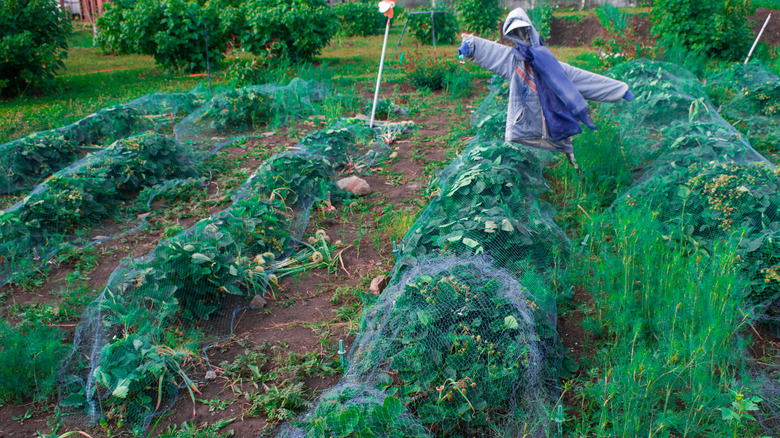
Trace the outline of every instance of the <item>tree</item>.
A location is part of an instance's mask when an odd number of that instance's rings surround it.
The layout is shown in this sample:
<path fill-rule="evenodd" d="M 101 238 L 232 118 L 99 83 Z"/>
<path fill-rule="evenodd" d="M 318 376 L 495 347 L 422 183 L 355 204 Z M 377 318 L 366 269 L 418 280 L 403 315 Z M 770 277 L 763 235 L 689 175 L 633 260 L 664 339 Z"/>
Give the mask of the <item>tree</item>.
<path fill-rule="evenodd" d="M 651 16 L 651 31 L 659 38 L 659 42 L 665 47 L 678 46 L 688 50 L 705 54 L 712 57 L 727 60 L 737 60 L 745 57 L 752 41 L 752 31 L 747 17 L 753 14 L 755 9 L 748 0 L 654 0 Z"/>

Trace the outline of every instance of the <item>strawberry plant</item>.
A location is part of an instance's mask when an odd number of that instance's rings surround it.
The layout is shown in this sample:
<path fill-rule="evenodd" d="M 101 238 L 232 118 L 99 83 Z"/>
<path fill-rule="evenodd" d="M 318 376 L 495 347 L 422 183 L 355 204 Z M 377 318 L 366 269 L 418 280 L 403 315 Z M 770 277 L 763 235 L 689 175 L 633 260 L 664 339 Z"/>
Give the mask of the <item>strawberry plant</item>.
<path fill-rule="evenodd" d="M 549 255 L 554 248 L 565 249 L 569 238 L 552 222 L 553 210 L 549 205 L 535 198 L 547 189 L 543 181 L 525 169 L 541 168 L 542 155 L 528 148 L 520 148 L 508 143 L 476 143 L 461 154 L 461 158 L 455 161 L 440 173 L 441 187 L 439 194 L 422 213 L 423 220 L 418 220 L 406 235 L 396 251 L 400 266 L 413 266 L 420 257 L 442 253 L 467 254 L 487 253 L 496 258 L 496 265 L 512 270 L 515 254 L 522 252 L 541 266 L 553 263 Z"/>
<path fill-rule="evenodd" d="M 364 122 L 359 120 L 343 120 L 326 129 L 313 131 L 304 136 L 299 142 L 299 146 L 311 153 L 327 157 L 334 167 L 339 167 L 355 161 L 370 153 L 370 149 L 376 145 L 377 133 Z"/>
<path fill-rule="evenodd" d="M 237 90 L 233 90 L 220 97 L 213 99 L 203 114 L 199 117 L 198 122 L 215 131 L 232 130 L 244 130 L 258 127 L 269 122 L 271 117 L 271 98 L 249 88 L 244 88 Z"/>
<path fill-rule="evenodd" d="M 387 372 L 377 374 L 376 386 L 382 388 L 388 395 L 396 397 L 438 436 L 468 435 L 485 433 L 489 423 L 513 411 L 517 397 L 532 399 L 537 396 L 545 377 L 540 372 L 549 366 L 545 361 L 554 359 L 553 351 L 557 339 L 547 317 L 528 290 L 496 269 L 483 271 L 478 263 L 450 260 L 441 264 L 454 263 L 458 268 L 430 274 L 418 273 L 407 280 L 389 308 L 381 304 L 367 315 L 366 325 L 370 327 L 380 324 L 384 328 L 375 345 L 358 355 L 350 371 L 367 372 L 374 366 L 387 366 Z"/>
<path fill-rule="evenodd" d="M 281 196 L 285 203 L 292 206 L 310 205 L 315 202 L 329 199 L 332 192 L 336 191 L 335 184 L 335 172 L 331 162 L 324 157 L 306 152 L 288 152 L 278 154 L 265 162 L 256 170 L 241 190 L 248 190 L 255 193 L 273 193 L 277 196 Z"/>
<path fill-rule="evenodd" d="M 357 385 L 348 385 L 332 390 L 323 395 L 314 411 L 300 426 L 307 431 L 304 438 L 325 438 L 329 437 L 350 438 L 361 438 L 376 437 L 380 438 L 425 437 L 431 436 L 427 430 L 412 417 L 396 397 L 388 396 L 377 390 Z"/>
<path fill-rule="evenodd" d="M 0 193 L 5 193 L 27 187 L 37 182 L 42 178 L 71 164 L 84 154 L 85 147 L 102 147 L 104 143 L 122 139 L 134 133 L 153 129 L 150 119 L 145 118 L 139 110 L 126 104 L 105 108 L 73 124 L 52 130 L 35 133 L 23 138 L 4 144 L 0 148 L 4 157 L 0 161 Z"/>
<path fill-rule="evenodd" d="M 267 284 L 272 262 L 291 250 L 290 219 L 283 204 L 279 200 L 267 201 L 257 195 L 238 201 L 222 215 L 199 222 L 195 228 L 174 238 L 162 241 L 154 251 L 154 259 L 144 267 L 146 274 L 138 280 L 138 293 L 144 296 L 157 296 L 162 291 L 173 294 L 180 307 L 180 316 L 189 321 L 207 319 L 218 310 L 228 295 L 251 297 L 262 291 Z M 253 258 L 255 254 L 263 254 L 258 265 Z M 167 285 L 174 285 L 172 293 Z M 166 299 L 159 298 L 160 303 Z"/>

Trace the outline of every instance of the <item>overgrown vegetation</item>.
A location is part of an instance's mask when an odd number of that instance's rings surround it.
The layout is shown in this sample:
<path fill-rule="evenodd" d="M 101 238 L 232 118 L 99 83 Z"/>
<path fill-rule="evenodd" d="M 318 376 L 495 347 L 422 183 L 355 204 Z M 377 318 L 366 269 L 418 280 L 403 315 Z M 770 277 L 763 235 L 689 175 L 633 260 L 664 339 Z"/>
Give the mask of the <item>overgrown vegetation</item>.
<path fill-rule="evenodd" d="M 678 45 L 691 52 L 703 53 L 716 59 L 735 60 L 743 59 L 752 41 L 752 33 L 747 18 L 756 10 L 748 0 L 715 0 L 707 2 L 692 0 L 659 0 L 653 2 L 653 8 L 651 12 L 651 31 L 657 35 L 662 46 L 668 48 Z"/>
<path fill-rule="evenodd" d="M 485 38 L 498 34 L 500 25 L 502 21 L 503 10 L 499 6 L 498 0 L 463 0 L 455 3 L 455 10 L 457 11 L 461 26 L 461 30 L 466 30 L 478 34 Z"/>
<path fill-rule="evenodd" d="M 236 4 L 229 2 L 200 2 L 192 0 L 166 0 L 162 2 L 145 0 L 138 2 L 120 2 L 110 5 L 98 21 L 98 41 L 105 51 L 123 54 L 135 53 L 153 56 L 157 64 L 169 69 L 180 69 L 199 72 L 207 70 L 207 63 L 219 63 L 228 48 L 240 48 L 257 55 L 269 54 L 288 58 L 295 62 L 308 60 L 322 50 L 336 31 L 337 16 L 324 0 L 257 0 Z"/>
<path fill-rule="evenodd" d="M 38 87 L 51 84 L 56 72 L 64 67 L 63 60 L 67 57 L 68 39 L 71 33 L 71 23 L 69 17 L 60 8 L 58 2 L 47 0 L 5 0 L 0 5 L 0 95 L 20 94 Z"/>
<path fill-rule="evenodd" d="M 408 30 L 420 44 L 429 45 L 446 45 L 453 44 L 459 40 L 459 32 L 458 18 L 450 11 L 440 8 L 435 8 L 440 13 L 433 13 L 405 14 L 408 21 Z M 413 12 L 424 12 L 433 10 L 434 9 L 421 7 Z"/>

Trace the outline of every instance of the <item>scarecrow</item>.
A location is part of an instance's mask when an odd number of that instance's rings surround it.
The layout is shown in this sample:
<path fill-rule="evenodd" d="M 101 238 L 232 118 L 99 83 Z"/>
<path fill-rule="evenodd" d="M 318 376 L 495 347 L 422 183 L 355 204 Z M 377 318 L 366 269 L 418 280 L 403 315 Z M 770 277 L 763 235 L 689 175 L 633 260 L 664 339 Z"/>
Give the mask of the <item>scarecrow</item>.
<path fill-rule="evenodd" d="M 516 45 L 510 47 L 471 35 L 463 34 L 463 42 L 458 51 L 459 55 L 509 80 L 509 93 L 505 140 L 543 149 L 564 153 L 574 168 L 579 172 L 572 145 L 572 137 L 582 132 L 580 122 L 592 129 L 596 129 L 590 116 L 588 104 L 585 99 L 602 102 L 618 102 L 621 98 L 631 102 L 633 96 L 625 83 L 559 62 L 543 43 L 525 11 L 519 7 L 508 14 L 503 27 L 503 34 Z"/>

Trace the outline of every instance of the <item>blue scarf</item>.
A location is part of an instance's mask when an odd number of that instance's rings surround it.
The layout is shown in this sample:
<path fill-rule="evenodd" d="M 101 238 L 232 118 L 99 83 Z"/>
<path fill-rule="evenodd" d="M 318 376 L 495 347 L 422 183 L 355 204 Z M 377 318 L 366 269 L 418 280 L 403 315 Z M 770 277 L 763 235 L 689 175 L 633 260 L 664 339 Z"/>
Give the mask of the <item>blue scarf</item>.
<path fill-rule="evenodd" d="M 514 54 L 516 58 L 529 64 L 534 74 L 544 116 L 546 118 L 548 130 L 553 141 L 558 141 L 581 133 L 582 129 L 579 122 L 583 123 L 591 129 L 597 129 L 590 116 L 588 104 L 566 75 L 562 67 L 552 53 L 543 44 L 537 47 L 530 47 L 526 45 L 515 45 Z"/>

